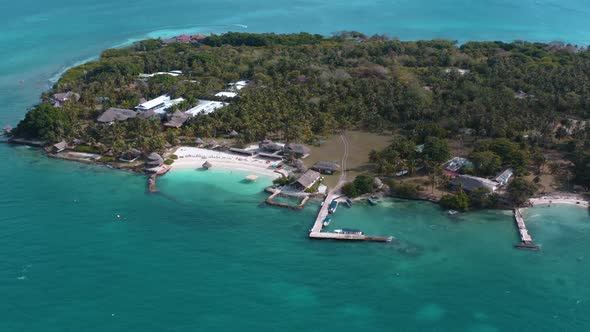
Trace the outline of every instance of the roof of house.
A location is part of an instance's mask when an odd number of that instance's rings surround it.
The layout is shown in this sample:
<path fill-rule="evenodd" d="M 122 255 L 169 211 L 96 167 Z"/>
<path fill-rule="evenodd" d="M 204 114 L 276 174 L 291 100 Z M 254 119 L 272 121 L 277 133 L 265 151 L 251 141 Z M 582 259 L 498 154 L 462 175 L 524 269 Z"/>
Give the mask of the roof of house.
<path fill-rule="evenodd" d="M 321 177 L 320 173 L 317 172 L 313 170 L 308 170 L 303 174 L 302 174 L 296 182 L 305 188 L 309 188 L 310 187 Z"/>
<path fill-rule="evenodd" d="M 308 147 L 302 144 L 289 143 L 285 145 L 285 148 L 290 151 L 303 155 L 306 155 L 310 153 L 311 151 L 312 150 Z"/>
<path fill-rule="evenodd" d="M 60 101 L 65 101 L 71 99 L 69 98 L 74 98 L 77 102 L 80 98 L 80 95 L 76 93 L 70 91 L 65 93 L 60 93 L 54 94 L 54 99 Z"/>
<path fill-rule="evenodd" d="M 230 138 L 231 137 L 235 137 L 239 135 L 237 131 L 233 130 L 229 133 Z"/>
<path fill-rule="evenodd" d="M 200 144 L 198 145 L 205 144 L 205 142 L 200 138 L 196 138 L 195 140 L 195 144 Z"/>
<path fill-rule="evenodd" d="M 191 39 L 191 37 L 187 35 L 179 35 L 181 36 L 177 36 L 176 39 L 182 41 L 190 41 Z"/>
<path fill-rule="evenodd" d="M 445 163 L 444 166 L 445 169 L 451 171 L 455 171 L 455 172 L 464 167 L 473 167 L 473 163 L 468 160 L 468 159 L 461 157 L 455 157 Z"/>
<path fill-rule="evenodd" d="M 108 109 L 98 117 L 97 121 L 103 123 L 108 123 L 118 121 L 125 121 L 129 119 L 136 118 L 137 116 L 137 112 L 132 110 L 126 109 L 122 109 L 112 107 Z"/>
<path fill-rule="evenodd" d="M 216 97 L 220 97 L 233 98 L 237 96 L 237 93 L 233 92 L 229 92 L 223 91 L 215 94 Z"/>
<path fill-rule="evenodd" d="M 184 113 L 177 110 L 171 115 L 169 120 L 167 121 L 169 122 L 164 123 L 164 126 L 177 128 L 181 127 L 183 123 L 187 121 L 188 117 L 188 115 Z"/>
<path fill-rule="evenodd" d="M 195 116 L 201 113 L 209 114 L 220 108 L 224 107 L 228 105 L 228 103 L 216 101 L 204 100 L 199 100 L 199 103 L 194 107 L 184 112 L 192 116 Z"/>
<path fill-rule="evenodd" d="M 319 170 L 325 170 L 336 171 L 340 169 L 340 165 L 336 163 L 332 162 L 323 161 L 319 161 L 312 166 L 312 169 Z"/>
<path fill-rule="evenodd" d="M 497 187 L 499 183 L 483 178 L 467 175 L 460 175 L 455 178 L 452 181 L 454 185 L 461 185 L 463 189 L 467 191 L 471 191 L 480 188 L 485 188 L 493 192 Z"/>
<path fill-rule="evenodd" d="M 170 96 L 166 95 L 163 95 L 143 103 L 140 103 L 136 108 L 147 110 L 151 109 L 159 105 L 169 101 L 171 100 Z"/>
<path fill-rule="evenodd" d="M 63 141 L 60 142 L 55 144 L 54 143 L 53 147 L 59 150 L 63 150 L 63 149 L 67 148 L 67 142 Z"/>
<path fill-rule="evenodd" d="M 513 170 L 510 168 L 507 169 L 497 175 L 494 179 L 494 181 L 499 182 L 507 182 L 509 179 L 513 174 Z"/>

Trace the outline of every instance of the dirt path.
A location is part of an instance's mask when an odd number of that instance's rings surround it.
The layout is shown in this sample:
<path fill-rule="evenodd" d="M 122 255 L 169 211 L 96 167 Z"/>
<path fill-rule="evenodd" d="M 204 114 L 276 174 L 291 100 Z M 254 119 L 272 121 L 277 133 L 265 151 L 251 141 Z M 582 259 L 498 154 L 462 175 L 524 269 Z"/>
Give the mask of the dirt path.
<path fill-rule="evenodd" d="M 347 163 L 349 155 L 349 150 L 350 144 L 347 138 L 344 133 L 340 135 L 340 137 L 342 141 L 344 149 L 344 152 L 341 163 L 341 174 L 339 180 L 339 181 L 333 190 L 334 192 L 339 191 L 342 186 L 346 183 L 347 167 Z"/>

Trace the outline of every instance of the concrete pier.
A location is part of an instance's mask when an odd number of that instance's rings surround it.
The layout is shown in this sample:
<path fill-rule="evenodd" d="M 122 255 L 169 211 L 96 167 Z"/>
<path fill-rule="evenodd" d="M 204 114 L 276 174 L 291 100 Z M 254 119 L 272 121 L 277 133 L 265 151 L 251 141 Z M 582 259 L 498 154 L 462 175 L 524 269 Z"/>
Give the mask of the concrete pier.
<path fill-rule="evenodd" d="M 518 248 L 538 250 L 540 247 L 534 244 L 532 237 L 529 233 L 519 208 L 514 208 L 514 216 L 517 229 L 521 240 L 521 244 L 517 244 L 514 246 Z"/>
<path fill-rule="evenodd" d="M 337 198 L 333 193 L 329 193 L 319 211 L 313 226 L 310 231 L 309 238 L 314 239 L 327 239 L 347 241 L 362 241 L 385 242 L 391 242 L 394 237 L 370 236 L 358 234 L 347 234 L 328 232 L 322 232 L 323 224 L 324 219 L 329 215 L 329 206 L 332 201 Z"/>

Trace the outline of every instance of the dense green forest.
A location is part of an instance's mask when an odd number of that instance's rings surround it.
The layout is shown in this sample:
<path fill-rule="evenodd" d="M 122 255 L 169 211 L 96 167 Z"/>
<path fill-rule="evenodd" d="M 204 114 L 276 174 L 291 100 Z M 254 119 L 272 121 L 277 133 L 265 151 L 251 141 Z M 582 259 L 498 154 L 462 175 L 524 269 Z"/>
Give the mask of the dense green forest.
<path fill-rule="evenodd" d="M 160 40 L 145 40 L 128 48 L 105 50 L 99 60 L 68 70 L 50 92 L 44 94 L 40 105 L 32 110 L 13 132 L 16 136 L 41 138 L 53 143 L 62 139 L 79 139 L 91 143 L 99 142 L 118 152 L 131 147 L 147 150 L 157 150 L 179 138 L 220 137 L 236 129 L 241 143 L 270 138 L 307 142 L 342 129 L 353 129 L 397 133 L 409 141 L 397 141 L 398 149 L 371 156 L 376 161 L 405 159 L 414 153 L 409 145 L 424 143 L 432 162 L 448 157 L 447 151 L 438 151 L 442 145 L 437 141 L 455 137 L 469 128 L 473 136 L 486 141 L 473 157 L 479 161 L 474 172 L 485 175 L 493 173 L 510 158 L 517 167 L 533 156 L 536 147 L 553 148 L 558 138 L 575 163 L 577 179 L 588 188 L 590 180 L 589 130 L 587 126 L 567 126 L 574 121 L 590 117 L 590 51 L 558 43 L 498 42 L 470 42 L 462 45 L 446 40 L 405 42 L 381 36 L 369 37 L 353 31 L 329 37 L 302 33 L 289 35 L 231 33 L 210 36 L 197 45 L 180 43 L 166 44 Z M 184 97 L 188 102 L 175 107 L 184 110 L 200 99 L 216 100 L 213 94 L 223 90 L 228 82 L 246 78 L 251 83 L 228 106 L 209 115 L 197 116 L 178 129 L 164 129 L 158 121 L 135 119 L 109 126 L 97 124 L 96 119 L 107 107 L 134 108 L 142 97 L 148 99 L 167 93 L 174 97 Z M 78 92 L 82 98 L 59 109 L 49 105 L 52 93 L 68 91 Z M 177 77 L 161 75 L 140 81 L 138 74 L 182 70 L 185 75 Z M 503 138 L 515 143 L 528 155 L 502 150 Z"/>

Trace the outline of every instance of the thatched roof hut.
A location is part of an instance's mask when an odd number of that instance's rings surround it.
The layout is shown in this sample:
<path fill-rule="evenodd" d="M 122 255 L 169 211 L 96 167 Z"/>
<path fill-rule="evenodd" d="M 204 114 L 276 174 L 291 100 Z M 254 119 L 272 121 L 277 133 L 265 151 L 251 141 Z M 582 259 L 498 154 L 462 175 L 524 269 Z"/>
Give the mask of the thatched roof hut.
<path fill-rule="evenodd" d="M 218 145 L 217 141 L 216 141 L 213 139 L 212 139 L 206 144 L 210 147 L 214 147 Z"/>
<path fill-rule="evenodd" d="M 210 162 L 206 161 L 207 162 L 203 163 L 202 167 L 207 170 L 211 168 L 213 166 Z"/>
<path fill-rule="evenodd" d="M 296 183 L 294 184 L 301 189 L 307 189 L 311 187 L 320 179 L 321 175 L 317 172 L 312 170 L 308 170 L 297 179 Z"/>
<path fill-rule="evenodd" d="M 162 157 L 158 154 L 154 152 L 153 152 L 148 156 L 147 160 L 146 165 L 150 167 L 157 167 L 163 164 L 164 161 Z"/>
<path fill-rule="evenodd" d="M 340 169 L 340 165 L 334 162 L 320 161 L 313 165 L 312 168 L 313 169 L 321 173 L 328 174 L 332 174 L 336 172 Z"/>
<path fill-rule="evenodd" d="M 142 153 L 138 150 L 133 148 L 123 152 L 123 153 L 120 158 L 120 160 L 126 162 L 130 162 L 136 160 L 141 154 Z"/>
<path fill-rule="evenodd" d="M 177 110 L 173 114 L 169 116 L 169 120 L 165 123 L 164 122 L 164 126 L 172 128 L 179 128 L 187 121 L 189 116 L 186 114 L 182 112 Z"/>
<path fill-rule="evenodd" d="M 63 151 L 67 148 L 67 143 L 64 141 L 60 141 L 62 142 L 57 143 L 52 146 L 52 150 L 55 154 L 56 153 Z"/>
<path fill-rule="evenodd" d="M 198 145 L 203 145 L 206 143 L 200 138 L 196 138 L 195 140 L 195 144 Z"/>
<path fill-rule="evenodd" d="M 282 146 L 270 140 L 266 139 L 259 144 L 259 148 L 265 151 L 272 152 L 274 152 L 279 151 L 283 149 Z"/>
<path fill-rule="evenodd" d="M 290 143 L 285 145 L 285 149 L 293 154 L 297 157 L 299 158 L 304 157 L 310 154 L 311 150 L 310 148 L 302 144 L 301 144 Z"/>
<path fill-rule="evenodd" d="M 137 118 L 137 112 L 133 110 L 116 108 L 111 107 L 99 116 L 97 120 L 100 123 L 111 123 L 119 121 L 125 121 L 129 119 Z"/>
<path fill-rule="evenodd" d="M 229 133 L 229 137 L 232 138 L 234 138 L 238 136 L 239 135 L 237 131 L 233 130 Z"/>

